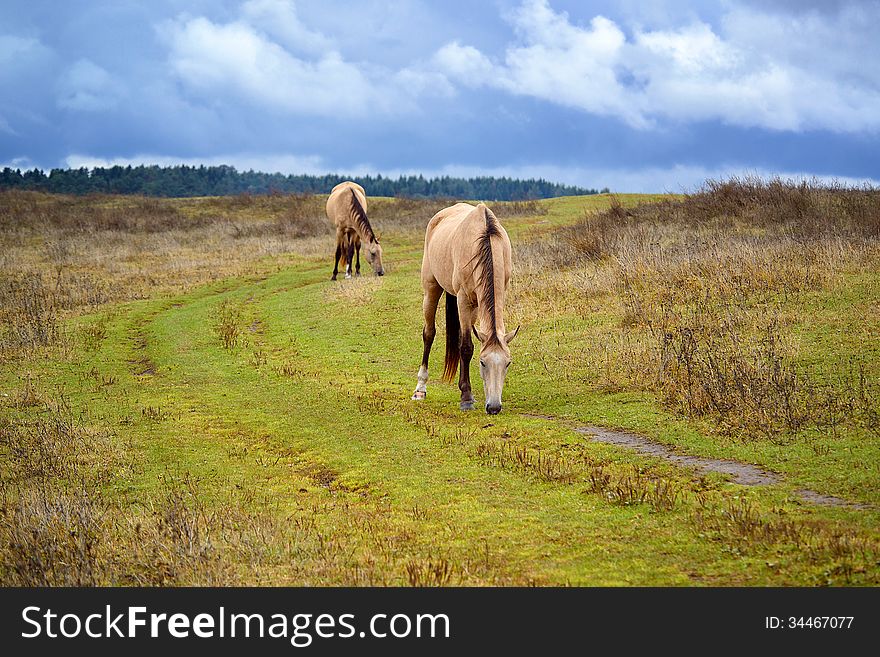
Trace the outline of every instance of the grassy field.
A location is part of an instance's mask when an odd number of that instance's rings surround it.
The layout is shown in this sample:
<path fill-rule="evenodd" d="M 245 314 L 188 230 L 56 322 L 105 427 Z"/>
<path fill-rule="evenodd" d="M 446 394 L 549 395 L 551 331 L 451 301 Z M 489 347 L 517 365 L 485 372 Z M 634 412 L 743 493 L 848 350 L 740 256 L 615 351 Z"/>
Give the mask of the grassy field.
<path fill-rule="evenodd" d="M 686 197 L 596 196 L 492 205 L 512 237 L 515 267 L 506 324 L 523 326 L 515 343 L 501 416 L 459 412 L 457 387 L 439 382 L 442 336 L 435 342 L 428 399 L 410 402 L 422 349 L 419 268 L 424 225 L 444 201 L 370 199 L 370 215 L 382 238 L 388 275 L 331 282 L 333 242 L 320 198 L 283 196 L 162 200 L 116 197 L 73 198 L 9 192 L 0 194 L 0 338 L 0 577 L 5 585 L 228 585 L 827 585 L 880 584 L 880 193 L 732 180 Z M 776 485 L 749 486 L 592 440 L 572 429 L 583 424 L 630 430 L 686 454 L 743 461 L 781 475 Z M 801 488 L 835 496 L 849 504 L 817 505 L 801 499 Z"/>

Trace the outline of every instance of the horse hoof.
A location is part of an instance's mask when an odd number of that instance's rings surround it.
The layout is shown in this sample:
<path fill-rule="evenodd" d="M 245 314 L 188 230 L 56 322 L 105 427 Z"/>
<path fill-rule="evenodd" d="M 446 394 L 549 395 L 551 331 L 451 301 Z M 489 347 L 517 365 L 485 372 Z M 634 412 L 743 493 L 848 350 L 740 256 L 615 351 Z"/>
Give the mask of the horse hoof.
<path fill-rule="evenodd" d="M 473 410 L 474 408 L 474 402 L 472 401 L 462 401 L 460 404 L 460 410 L 465 411 Z"/>
<path fill-rule="evenodd" d="M 424 400 L 426 397 L 426 392 L 420 391 L 416 391 L 411 398 L 413 400 Z"/>
<path fill-rule="evenodd" d="M 332 281 L 336 281 L 337 280 L 337 276 L 333 275 L 330 280 Z"/>
<path fill-rule="evenodd" d="M 350 279 L 352 278 L 351 274 L 346 274 L 345 277 L 345 279 Z"/>

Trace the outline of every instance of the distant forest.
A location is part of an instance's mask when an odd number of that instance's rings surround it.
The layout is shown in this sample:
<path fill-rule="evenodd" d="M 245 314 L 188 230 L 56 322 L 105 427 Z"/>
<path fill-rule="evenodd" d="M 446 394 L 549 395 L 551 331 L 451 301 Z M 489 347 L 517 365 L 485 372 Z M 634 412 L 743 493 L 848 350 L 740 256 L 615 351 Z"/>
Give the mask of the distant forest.
<path fill-rule="evenodd" d="M 318 175 L 294 175 L 272 174 L 250 171 L 240 172 L 231 166 L 182 166 L 165 167 L 153 166 L 116 166 L 105 168 L 52 169 L 47 173 L 39 169 L 27 170 L 4 168 L 0 174 L 0 189 L 20 189 L 79 195 L 96 193 L 141 195 L 167 197 L 220 196 L 244 194 L 298 193 L 328 193 L 338 183 L 349 179 L 361 184 L 371 196 L 437 197 L 490 200 L 523 200 L 575 195 L 597 194 L 598 190 L 558 184 L 541 179 L 522 180 L 505 177 L 460 178 L 445 176 L 427 179 L 422 176 L 401 176 L 395 179 L 378 175 L 348 177 L 336 174 Z"/>

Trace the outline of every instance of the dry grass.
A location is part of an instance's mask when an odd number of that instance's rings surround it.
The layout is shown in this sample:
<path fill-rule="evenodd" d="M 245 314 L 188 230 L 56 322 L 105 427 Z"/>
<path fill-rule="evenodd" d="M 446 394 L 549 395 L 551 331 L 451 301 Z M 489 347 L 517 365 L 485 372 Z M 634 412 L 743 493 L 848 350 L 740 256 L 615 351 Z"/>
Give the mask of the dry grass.
<path fill-rule="evenodd" d="M 509 307 L 513 316 L 558 340 L 580 339 L 585 345 L 579 366 L 553 362 L 554 348 L 535 354 L 548 370 L 607 390 L 646 390 L 683 415 L 710 420 L 722 433 L 743 438 L 787 441 L 808 429 L 853 426 L 880 432 L 880 396 L 874 355 L 842 358 L 818 371 L 803 362 L 792 308 L 860 273 L 876 274 L 880 244 L 880 196 L 873 191 L 737 180 L 714 184 L 687 198 L 628 209 L 616 202 L 606 213 L 584 215 L 581 225 L 559 229 L 531 242 L 517 241 L 516 276 Z M 140 468 L 116 427 L 74 413 L 60 391 L 44 389 L 24 375 L 0 413 L 0 583 L 5 585 L 406 584 L 417 586 L 524 583 L 497 561 L 443 551 L 419 537 L 417 529 L 432 521 L 430 507 L 411 507 L 402 521 L 389 506 L 356 492 L 330 467 L 279 454 L 242 452 L 237 468 L 258 467 L 287 481 L 297 477 L 320 493 L 294 492 L 295 510 L 230 485 L 201 481 L 185 473 L 163 474 L 153 494 L 133 501 L 106 491 L 111 483 L 127 479 Z M 177 200 L 101 197 L 80 199 L 19 192 L 0 192 L 0 358 L 28 360 L 47 347 L 66 345 L 65 317 L 113 302 L 182 290 L 222 277 L 270 271 L 290 255 L 331 257 L 333 241 L 320 197 L 272 196 Z M 834 564 L 828 581 L 849 580 L 877 563 L 876 543 L 834 525 L 760 512 L 746 500 L 729 501 L 689 476 L 668 476 L 665 470 L 604 461 L 565 446 L 542 446 L 526 437 L 488 436 L 459 428 L 437 429 L 441 423 L 371 392 L 355 399 L 361 414 L 404 413 L 442 447 L 460 449 L 470 458 L 548 486 L 567 486 L 620 506 L 643 505 L 674 518 L 687 505 L 693 532 L 724 544 L 726 550 L 763 554 L 802 549 L 808 562 Z M 449 200 L 370 199 L 370 220 L 393 238 L 420 236 L 429 218 Z M 243 306 L 225 302 L 214 313 L 215 341 L 230 350 L 260 337 L 249 335 Z M 181 416 L 170 400 L 140 399 L 131 409 L 137 420 L 158 431 Z M 327 300 L 367 305 L 383 282 L 369 276 L 327 288 Z M 271 365 L 280 374 L 300 381 L 319 378 L 292 340 L 287 360 Z M 95 351 L 107 337 L 107 322 L 98 318 L 76 334 L 87 352 Z M 139 376 L 157 373 L 137 332 L 131 369 Z M 500 217 L 544 213 L 542 203 L 493 204 Z M 606 321 L 572 330 L 553 323 L 574 317 Z M 256 367 L 269 366 L 267 355 L 256 346 L 251 356 Z M 94 387 L 112 387 L 114 381 L 94 369 Z"/>
<path fill-rule="evenodd" d="M 57 392 L 46 394 L 35 390 L 29 380 L 14 400 L 16 406 L 21 406 L 20 399 L 26 399 L 29 406 L 42 406 L 43 413 L 28 421 L 8 421 L 0 425 L 0 452 L 11 470 L 9 482 L 24 483 L 60 480 L 77 481 L 82 479 L 81 472 L 90 471 L 90 482 L 96 485 L 106 482 L 111 474 L 122 475 L 129 466 L 118 450 L 116 437 L 106 428 L 88 428 L 78 421 L 63 394 Z"/>
<path fill-rule="evenodd" d="M 242 312 L 241 305 L 228 299 L 222 301 L 218 306 L 216 316 L 216 331 L 222 345 L 227 350 L 235 348 L 238 344 L 241 334 Z"/>
<path fill-rule="evenodd" d="M 649 504 L 657 511 L 666 511 L 674 509 L 678 501 L 687 493 L 681 483 L 674 480 L 654 475 L 634 465 L 629 473 L 614 473 L 600 465 L 594 467 L 590 473 L 588 491 L 600 495 L 612 503 L 626 506 L 636 504 Z"/>
<path fill-rule="evenodd" d="M 380 237 L 384 230 L 408 234 L 415 233 L 423 233 L 431 217 L 443 208 L 455 203 L 455 199 L 444 199 L 440 198 L 428 199 L 394 198 L 395 199 L 378 198 L 369 200 L 369 214 L 370 220 Z"/>
<path fill-rule="evenodd" d="M 570 483 L 577 480 L 581 473 L 577 463 L 564 455 L 560 454 L 549 453 L 540 449 L 519 444 L 512 440 L 480 440 L 474 447 L 474 456 L 489 465 L 521 472 L 547 482 Z"/>
<path fill-rule="evenodd" d="M 57 342 L 60 330 L 55 296 L 50 288 L 46 286 L 41 273 L 16 273 L 0 279 L 0 317 L 4 331 L 0 335 L 0 350 L 7 352 L 31 351 L 36 348 L 51 345 Z"/>
<path fill-rule="evenodd" d="M 252 488 L 205 483 L 186 473 L 162 473 L 153 494 L 133 500 L 108 493 L 105 487 L 139 469 L 130 446 L 103 426 L 92 427 L 57 393 L 33 390 L 31 382 L 9 402 L 11 407 L 42 405 L 40 416 L 4 412 L 0 424 L 0 457 L 5 465 L 0 476 L 0 586 L 146 586 L 332 584 L 353 586 L 406 584 L 432 586 L 509 582 L 496 563 L 455 562 L 455 556 L 436 558 L 414 533 L 401 527 L 388 503 L 365 501 L 362 492 L 348 489 L 331 468 L 284 453 L 256 456 L 261 469 L 291 479 L 291 464 L 297 473 L 328 492 L 312 497 L 300 496 L 293 509 L 281 507 L 285 499 L 259 498 Z M 170 416 L 166 409 L 145 405 L 141 414 L 150 421 L 163 422 Z M 250 462 L 255 457 L 246 450 L 229 456 Z M 424 520 L 424 512 L 410 517 L 416 525 Z"/>
<path fill-rule="evenodd" d="M 163 293 L 183 291 L 227 276 L 270 272 L 287 255 L 315 256 L 332 253 L 333 240 L 321 197 L 306 195 L 243 196 L 217 199 L 162 199 L 108 196 L 70 197 L 18 191 L 0 191 L 0 355 L 5 358 L 59 341 L 59 317 L 81 311 L 93 311 L 105 303 L 153 297 Z"/>
<path fill-rule="evenodd" d="M 494 214 L 500 219 L 522 216 L 539 216 L 546 215 L 548 211 L 546 204 L 539 203 L 534 200 L 527 200 L 525 201 L 515 201 L 494 203 L 490 204 Z"/>
<path fill-rule="evenodd" d="M 368 275 L 345 280 L 339 282 L 340 284 L 327 288 L 324 295 L 328 302 L 334 302 L 343 301 L 347 307 L 356 307 L 365 305 L 371 302 L 375 294 L 381 287 L 382 279 Z"/>
<path fill-rule="evenodd" d="M 792 518 L 781 508 L 762 513 L 747 496 L 721 500 L 707 495 L 697 497 L 698 505 L 689 516 L 695 531 L 700 535 L 722 543 L 737 554 L 770 554 L 774 560 L 766 562 L 769 568 L 779 567 L 779 559 L 796 558 L 808 563 L 820 563 L 825 565 L 824 579 L 812 583 L 820 585 L 832 585 L 840 581 L 848 583 L 857 575 L 861 575 L 875 568 L 880 554 L 876 540 L 833 523 Z"/>
<path fill-rule="evenodd" d="M 510 309 L 524 321 L 575 310 L 584 315 L 596 314 L 613 298 L 618 309 L 619 329 L 602 334 L 601 347 L 584 356 L 608 389 L 640 389 L 657 393 L 672 408 L 687 415 L 714 417 L 721 431 L 732 435 L 776 438 L 796 435 L 806 427 L 834 427 L 845 421 L 879 432 L 880 386 L 862 362 L 842 357 L 830 373 L 801 366 L 798 343 L 791 331 L 791 304 L 803 303 L 811 292 L 831 289 L 849 275 L 876 270 L 880 248 L 880 191 L 734 178 L 725 182 L 708 182 L 702 191 L 684 198 L 626 208 L 616 201 L 608 211 L 585 215 L 582 221 L 520 247 L 516 253 L 519 272 Z"/>

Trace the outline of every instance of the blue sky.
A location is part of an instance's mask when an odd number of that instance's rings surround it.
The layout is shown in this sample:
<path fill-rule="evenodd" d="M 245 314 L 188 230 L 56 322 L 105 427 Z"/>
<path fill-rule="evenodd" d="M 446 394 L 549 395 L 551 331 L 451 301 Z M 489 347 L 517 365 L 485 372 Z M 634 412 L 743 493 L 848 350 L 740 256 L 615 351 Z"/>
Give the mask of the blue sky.
<path fill-rule="evenodd" d="M 137 163 L 227 163 L 242 169 L 285 172 L 542 176 L 555 181 L 625 191 L 676 191 L 693 188 L 705 178 L 747 173 L 834 178 L 851 183 L 880 181 L 880 2 L 738 1 L 713 2 L 520 0 L 476 2 L 281 0 L 217 1 L 3 0 L 0 30 L 0 166 L 41 168 Z"/>

